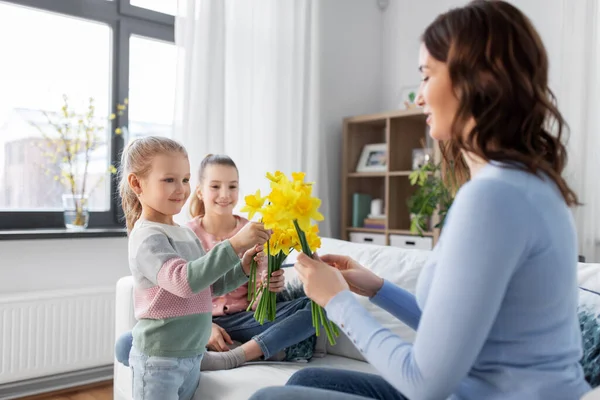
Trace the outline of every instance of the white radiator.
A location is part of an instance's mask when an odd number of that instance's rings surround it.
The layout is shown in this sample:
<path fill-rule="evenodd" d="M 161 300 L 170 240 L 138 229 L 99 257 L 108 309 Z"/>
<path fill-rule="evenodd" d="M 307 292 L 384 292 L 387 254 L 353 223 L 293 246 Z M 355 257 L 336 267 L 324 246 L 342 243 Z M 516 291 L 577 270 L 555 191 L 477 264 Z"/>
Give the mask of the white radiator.
<path fill-rule="evenodd" d="M 115 287 L 110 287 L 58 291 L 54 292 L 31 293 L 0 296 L 0 384 L 112 364 L 114 351 Z"/>

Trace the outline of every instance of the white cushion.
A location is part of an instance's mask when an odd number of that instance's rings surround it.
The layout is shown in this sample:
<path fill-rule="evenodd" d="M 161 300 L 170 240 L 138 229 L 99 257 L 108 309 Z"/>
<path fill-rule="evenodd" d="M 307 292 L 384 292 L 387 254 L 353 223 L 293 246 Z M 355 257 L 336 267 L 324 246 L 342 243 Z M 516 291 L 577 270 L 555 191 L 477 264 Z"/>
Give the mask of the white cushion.
<path fill-rule="evenodd" d="M 599 292 L 600 292 L 600 264 L 596 263 L 578 263 L 578 283 L 581 287 Z"/>

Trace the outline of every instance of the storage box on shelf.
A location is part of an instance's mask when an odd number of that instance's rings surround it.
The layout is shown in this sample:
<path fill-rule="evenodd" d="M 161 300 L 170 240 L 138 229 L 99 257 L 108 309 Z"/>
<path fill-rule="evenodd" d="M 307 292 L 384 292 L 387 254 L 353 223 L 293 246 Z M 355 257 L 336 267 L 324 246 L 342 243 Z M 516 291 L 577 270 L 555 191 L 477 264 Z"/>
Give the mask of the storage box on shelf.
<path fill-rule="evenodd" d="M 412 171 L 412 150 L 422 148 L 422 143 L 427 142 L 429 147 L 433 147 L 427 133 L 426 118 L 421 109 L 411 109 L 378 114 L 352 117 L 344 119 L 343 146 L 341 229 L 342 239 L 356 242 L 389 245 L 406 248 L 431 249 L 435 243 L 439 234 L 437 229 L 424 233 L 423 238 L 410 233 L 410 216 L 406 200 L 415 192 L 415 187 L 410 184 L 409 177 Z M 384 222 L 376 227 L 371 223 L 367 223 L 367 228 L 362 224 L 353 224 L 353 197 L 356 192 L 384 200 Z M 385 143 L 387 154 L 387 166 L 385 171 L 365 172 L 356 172 L 363 148 L 368 144 Z"/>

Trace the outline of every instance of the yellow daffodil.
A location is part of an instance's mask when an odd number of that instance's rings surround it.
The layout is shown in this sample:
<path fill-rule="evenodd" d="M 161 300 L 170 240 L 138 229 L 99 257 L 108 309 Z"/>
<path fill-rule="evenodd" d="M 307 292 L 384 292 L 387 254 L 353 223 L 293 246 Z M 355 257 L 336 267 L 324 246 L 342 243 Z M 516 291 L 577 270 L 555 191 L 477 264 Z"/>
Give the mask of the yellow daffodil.
<path fill-rule="evenodd" d="M 276 207 L 269 205 L 260 211 L 262 217 L 262 221 L 266 229 L 273 229 L 279 226 L 280 221 L 279 218 L 280 211 Z"/>
<path fill-rule="evenodd" d="M 292 175 L 293 181 L 296 182 L 303 182 L 306 174 L 303 172 L 293 172 Z"/>
<path fill-rule="evenodd" d="M 273 174 L 269 173 L 266 174 L 267 179 L 268 179 L 272 182 L 277 183 L 285 176 L 281 171 L 277 171 Z"/>
<path fill-rule="evenodd" d="M 252 219 L 256 213 L 260 213 L 261 209 L 263 206 L 266 199 L 265 197 L 261 197 L 260 190 L 257 190 L 255 194 L 251 195 L 245 196 L 245 201 L 246 205 L 239 211 L 244 212 L 248 212 L 248 219 L 252 221 Z"/>
<path fill-rule="evenodd" d="M 318 234 L 319 230 L 318 225 L 312 225 L 309 230 L 305 232 L 305 234 L 307 241 L 308 245 L 312 252 L 314 252 L 321 247 L 321 240 Z"/>
<path fill-rule="evenodd" d="M 321 203 L 320 199 L 302 194 L 295 203 L 291 213 L 294 219 L 298 221 L 298 224 L 303 231 L 306 232 L 310 229 L 310 225 L 311 219 L 317 221 L 322 221 L 324 218 L 322 214 L 317 211 Z"/>

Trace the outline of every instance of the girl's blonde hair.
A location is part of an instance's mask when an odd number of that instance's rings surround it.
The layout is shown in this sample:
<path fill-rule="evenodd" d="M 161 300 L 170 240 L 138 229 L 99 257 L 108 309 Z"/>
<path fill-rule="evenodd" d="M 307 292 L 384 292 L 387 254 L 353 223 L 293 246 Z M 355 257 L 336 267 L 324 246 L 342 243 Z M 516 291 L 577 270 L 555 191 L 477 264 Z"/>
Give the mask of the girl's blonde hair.
<path fill-rule="evenodd" d="M 155 156 L 162 154 L 177 152 L 187 157 L 187 152 L 183 146 L 177 142 L 168 138 L 156 136 L 149 136 L 132 140 L 122 153 L 119 171 L 119 191 L 128 232 L 131 232 L 136 221 L 140 218 L 142 210 L 142 206 L 136 194 L 130 186 L 128 180 L 129 174 L 133 173 L 139 178 L 143 178 L 147 176 L 151 169 L 152 161 Z"/>
<path fill-rule="evenodd" d="M 208 154 L 202 161 L 199 170 L 199 185 L 202 185 L 204 179 L 204 175 L 207 167 L 213 165 L 229 166 L 235 168 L 239 176 L 239 172 L 235 163 L 228 155 L 220 155 Z M 195 191 L 190 201 L 189 212 L 192 217 L 203 217 L 205 214 L 205 209 L 204 202 L 200 199 Z"/>

